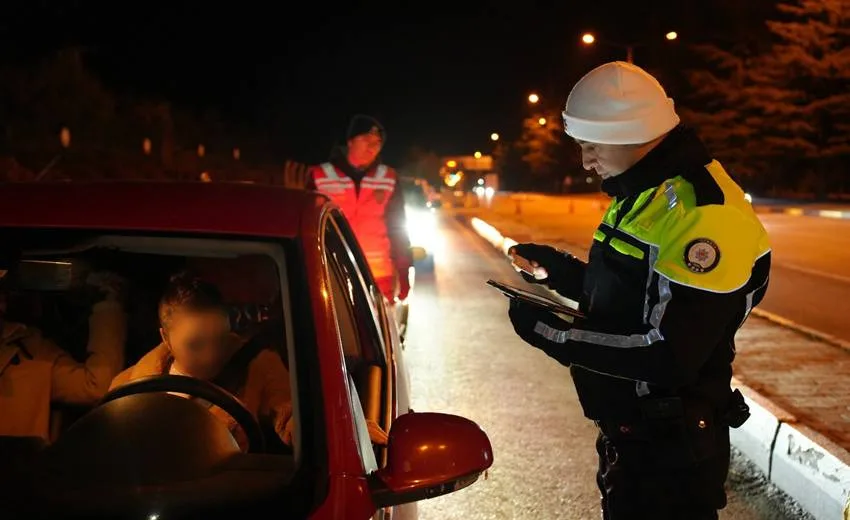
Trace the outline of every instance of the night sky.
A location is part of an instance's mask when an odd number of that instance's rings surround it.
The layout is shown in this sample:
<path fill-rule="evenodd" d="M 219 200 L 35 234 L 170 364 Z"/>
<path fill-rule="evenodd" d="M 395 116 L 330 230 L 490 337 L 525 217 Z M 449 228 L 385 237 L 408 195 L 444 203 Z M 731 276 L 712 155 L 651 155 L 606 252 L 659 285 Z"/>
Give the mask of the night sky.
<path fill-rule="evenodd" d="M 288 155 L 309 163 L 325 159 L 332 144 L 341 142 L 350 114 L 371 113 L 383 122 L 388 132 L 386 155 L 390 161 L 400 161 L 413 144 L 446 155 L 487 149 L 491 131 L 510 137 L 518 134 L 528 92 L 534 91 L 561 106 L 576 76 L 605 61 L 625 58 L 623 50 L 602 47 L 584 48 L 578 40 L 587 29 L 612 40 L 650 43 L 636 49 L 636 63 L 661 72 L 684 67 L 686 45 L 727 33 L 737 24 L 761 24 L 757 7 L 771 2 L 746 2 L 730 23 L 729 16 L 702 4 L 735 4 L 741 0 L 585 1 L 562 0 L 558 2 L 407 2 L 364 2 L 84 2 L 6 2 L 0 9 L 0 42 L 7 58 L 29 59 L 66 45 L 83 45 L 96 72 L 113 90 L 166 99 L 187 107 L 216 109 L 232 124 L 274 137 Z M 668 30 L 677 30 L 681 39 L 672 45 L 663 39 Z"/>

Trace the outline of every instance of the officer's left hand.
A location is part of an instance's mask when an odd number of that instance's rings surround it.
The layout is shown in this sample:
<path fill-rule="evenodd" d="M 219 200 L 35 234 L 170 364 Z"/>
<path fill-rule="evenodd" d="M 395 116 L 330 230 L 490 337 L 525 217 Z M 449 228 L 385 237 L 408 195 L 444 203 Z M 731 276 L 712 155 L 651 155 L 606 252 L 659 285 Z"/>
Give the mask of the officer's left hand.
<path fill-rule="evenodd" d="M 529 304 L 523 303 L 515 299 L 511 299 L 509 311 L 509 317 L 516 333 L 525 341 L 531 345 L 547 352 L 561 344 L 557 340 L 556 336 L 569 330 L 572 326 L 567 322 L 560 319 L 551 313 Z"/>
<path fill-rule="evenodd" d="M 403 301 L 407 299 L 409 295 L 411 289 L 408 272 L 403 271 L 399 273 L 399 287 L 398 300 Z"/>

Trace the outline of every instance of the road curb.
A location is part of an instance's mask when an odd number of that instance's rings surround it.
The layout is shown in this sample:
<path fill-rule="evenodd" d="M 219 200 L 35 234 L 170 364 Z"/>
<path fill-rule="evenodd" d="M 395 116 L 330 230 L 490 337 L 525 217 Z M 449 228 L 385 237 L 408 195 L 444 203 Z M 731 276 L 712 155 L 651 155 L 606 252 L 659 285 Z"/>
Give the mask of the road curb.
<path fill-rule="evenodd" d="M 850 211 L 842 210 L 822 210 L 808 209 L 801 207 L 780 207 L 758 206 L 754 206 L 755 213 L 777 213 L 795 216 L 805 216 L 822 218 L 841 219 L 850 219 Z"/>
<path fill-rule="evenodd" d="M 751 418 L 739 428 L 730 430 L 730 438 L 733 444 L 761 470 L 771 482 L 790 496 L 818 520 L 831 520 L 850 519 L 850 453 L 815 431 L 799 422 L 795 416 L 763 395 L 733 377 L 732 384 L 744 394 L 751 411 Z M 503 254 L 516 242 L 482 219 L 471 217 L 468 222 L 475 232 Z M 800 333 L 845 348 L 850 348 L 845 342 L 799 325 L 767 312 L 754 309 L 752 313 L 775 324 L 788 327 Z"/>
<path fill-rule="evenodd" d="M 753 315 L 771 322 L 775 324 L 789 329 L 797 333 L 818 341 L 825 343 L 850 351 L 850 342 L 838 338 L 833 336 L 802 325 L 767 311 L 756 308 L 751 311 Z"/>

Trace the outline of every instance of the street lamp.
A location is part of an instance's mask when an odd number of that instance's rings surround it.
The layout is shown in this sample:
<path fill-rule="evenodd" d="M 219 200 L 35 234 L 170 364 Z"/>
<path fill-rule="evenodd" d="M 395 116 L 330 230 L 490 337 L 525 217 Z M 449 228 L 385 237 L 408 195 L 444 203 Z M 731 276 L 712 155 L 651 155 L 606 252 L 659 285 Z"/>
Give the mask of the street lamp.
<path fill-rule="evenodd" d="M 150 155 L 152 148 L 152 143 L 150 139 L 148 138 L 144 138 L 143 141 L 142 145 L 143 151 L 145 155 Z"/>
<path fill-rule="evenodd" d="M 547 122 L 546 118 L 542 117 L 538 119 L 538 122 L 540 126 L 545 126 Z"/>
<path fill-rule="evenodd" d="M 539 102 L 540 98 L 539 97 L 536 93 L 533 93 L 528 96 L 528 100 L 531 104 L 535 104 Z"/>
<path fill-rule="evenodd" d="M 457 162 L 453 160 L 449 160 L 448 162 L 447 160 L 446 166 L 449 168 L 454 168 L 457 166 Z"/>
<path fill-rule="evenodd" d="M 598 41 L 599 43 L 613 47 L 621 48 L 625 49 L 627 55 L 626 59 L 628 63 L 634 63 L 634 48 L 644 44 L 640 43 L 631 43 L 627 44 L 604 40 L 599 40 L 591 33 L 584 33 L 581 38 L 582 43 L 586 45 L 593 45 Z M 670 31 L 664 36 L 668 41 L 672 41 L 678 39 L 678 33 L 674 31 Z"/>
<path fill-rule="evenodd" d="M 63 127 L 60 132 L 60 143 L 63 148 L 69 148 L 71 140 L 71 136 L 70 131 L 67 127 Z"/>
<path fill-rule="evenodd" d="M 476 151 L 474 154 L 474 156 L 476 159 L 480 159 L 482 157 L 482 153 L 480 151 Z"/>
<path fill-rule="evenodd" d="M 490 137 L 491 140 L 494 141 L 494 142 L 499 140 L 500 139 L 500 135 L 497 133 L 492 133 Z"/>

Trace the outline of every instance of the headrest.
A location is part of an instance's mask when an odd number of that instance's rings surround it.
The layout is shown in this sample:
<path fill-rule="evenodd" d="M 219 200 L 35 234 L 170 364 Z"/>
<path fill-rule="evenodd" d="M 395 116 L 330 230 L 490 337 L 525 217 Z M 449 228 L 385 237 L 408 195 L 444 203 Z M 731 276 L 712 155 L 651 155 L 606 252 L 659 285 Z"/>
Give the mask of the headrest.
<path fill-rule="evenodd" d="M 268 305 L 274 302 L 280 290 L 280 282 L 276 263 L 271 257 L 264 255 L 248 255 L 235 258 L 194 258 L 189 260 L 187 268 L 203 279 L 216 285 L 221 292 L 224 300 L 228 305 L 240 305 L 251 304 Z"/>

